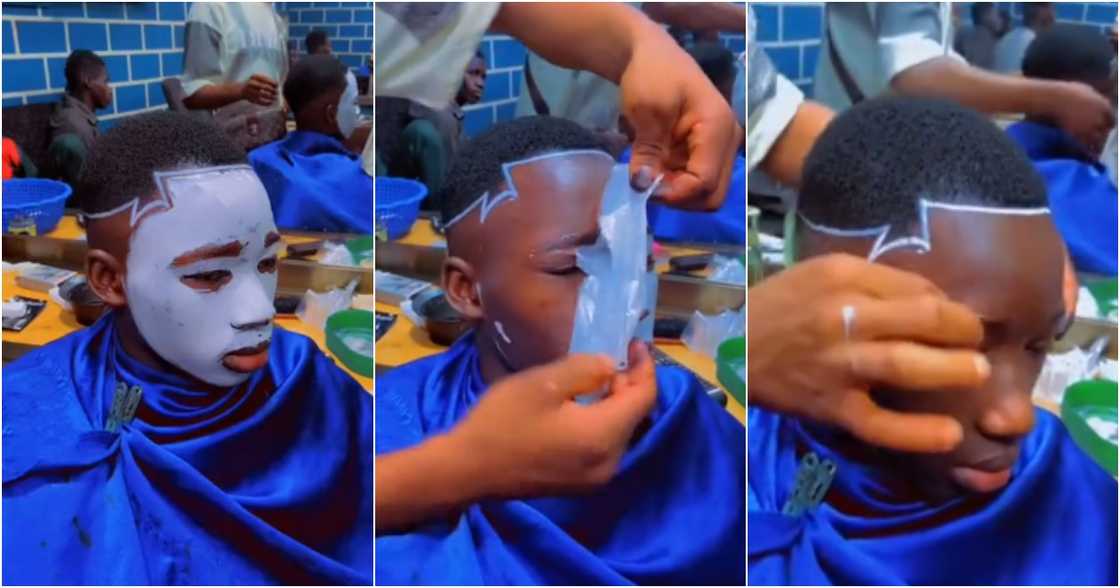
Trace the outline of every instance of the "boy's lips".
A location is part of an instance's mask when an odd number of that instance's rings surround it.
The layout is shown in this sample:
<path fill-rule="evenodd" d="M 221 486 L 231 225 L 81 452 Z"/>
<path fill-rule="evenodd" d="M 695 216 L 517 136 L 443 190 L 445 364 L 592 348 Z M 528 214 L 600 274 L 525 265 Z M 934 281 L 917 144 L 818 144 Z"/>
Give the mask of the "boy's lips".
<path fill-rule="evenodd" d="M 255 346 L 242 348 L 228 353 L 223 357 L 222 362 L 224 366 L 233 371 L 241 373 L 249 373 L 261 369 L 267 364 L 268 358 L 268 349 L 270 344 L 270 340 L 266 340 Z"/>
<path fill-rule="evenodd" d="M 1003 455 L 999 455 L 975 463 L 971 466 L 954 467 L 951 471 L 951 476 L 960 486 L 979 493 L 989 493 L 1000 489 L 1007 485 L 1011 476 L 1011 467 L 1015 461 L 1015 456 L 1013 452 Z"/>

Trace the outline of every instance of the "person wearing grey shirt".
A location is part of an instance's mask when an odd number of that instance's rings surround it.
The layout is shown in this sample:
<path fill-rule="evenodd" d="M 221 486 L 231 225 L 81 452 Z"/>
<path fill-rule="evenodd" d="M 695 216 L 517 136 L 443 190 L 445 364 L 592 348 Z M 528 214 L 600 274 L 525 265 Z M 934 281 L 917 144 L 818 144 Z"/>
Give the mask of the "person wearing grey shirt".
<path fill-rule="evenodd" d="M 80 176 L 86 158 L 99 132 L 96 110 L 108 107 L 112 102 L 112 90 L 109 86 L 109 76 L 103 60 L 91 51 L 80 49 L 71 53 L 65 64 L 66 92 L 50 117 L 51 142 L 48 148 L 48 164 L 46 168 L 47 175 L 59 178 L 73 186 Z"/>
<path fill-rule="evenodd" d="M 1029 46 L 1039 33 L 1051 27 L 1056 19 L 1052 3 L 1046 2 L 1023 3 L 1023 24 L 1016 27 L 1001 38 L 995 46 L 993 70 L 1000 73 L 1015 74 L 1021 71 L 1023 58 Z"/>

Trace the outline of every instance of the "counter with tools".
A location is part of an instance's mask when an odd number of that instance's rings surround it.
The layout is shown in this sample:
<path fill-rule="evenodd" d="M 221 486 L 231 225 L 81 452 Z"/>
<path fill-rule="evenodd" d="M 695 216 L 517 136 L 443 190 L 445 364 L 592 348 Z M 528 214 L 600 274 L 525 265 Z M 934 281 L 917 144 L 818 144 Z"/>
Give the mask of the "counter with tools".
<path fill-rule="evenodd" d="M 660 276 L 657 315 L 659 321 L 654 348 L 655 360 L 661 365 L 677 364 L 689 370 L 701 379 L 713 398 L 722 404 L 738 421 L 745 422 L 745 409 L 740 401 L 726 392 L 718 382 L 716 360 L 689 348 L 680 340 L 680 333 L 694 310 L 713 315 L 723 311 L 740 309 L 745 301 L 745 286 L 712 282 L 705 279 L 712 272 L 712 254 L 741 255 L 743 248 L 681 244 L 662 247 L 655 252 L 656 268 Z M 409 297 L 410 288 L 423 288 L 429 284 L 438 285 L 445 248 L 443 237 L 434 230 L 429 219 L 419 218 L 407 235 L 394 242 L 378 242 L 376 249 L 377 284 L 376 303 L 377 318 L 376 369 L 380 373 L 408 362 L 444 351 L 449 340 L 458 334 L 418 327 L 401 309 L 402 302 Z"/>
<path fill-rule="evenodd" d="M 3 359 L 5 363 L 14 360 L 28 351 L 83 328 L 75 312 L 67 310 L 46 291 L 45 284 L 26 287 L 17 282 L 16 272 L 9 270 L 9 264 L 31 262 L 74 272 L 83 272 L 86 247 L 84 229 L 78 224 L 76 216 L 67 214 L 53 231 L 41 236 L 4 235 L 3 300 L 7 302 L 20 298 L 29 300 L 31 305 L 43 307 L 19 331 L 9 330 L 6 323 L 3 333 Z M 309 289 L 320 292 L 345 286 L 356 281 L 356 299 L 368 309 L 373 288 L 372 272 L 367 268 L 335 266 L 319 263 L 323 255 L 321 244 L 326 240 L 344 240 L 355 236 L 281 231 L 285 244 L 307 254 L 298 258 L 284 254 L 279 264 L 276 326 L 310 337 L 319 348 L 367 389 L 372 391 L 372 378 L 355 372 L 342 363 L 328 348 L 324 332 L 306 324 L 293 313 L 300 296 Z M 23 284 L 34 283 L 22 280 Z"/>

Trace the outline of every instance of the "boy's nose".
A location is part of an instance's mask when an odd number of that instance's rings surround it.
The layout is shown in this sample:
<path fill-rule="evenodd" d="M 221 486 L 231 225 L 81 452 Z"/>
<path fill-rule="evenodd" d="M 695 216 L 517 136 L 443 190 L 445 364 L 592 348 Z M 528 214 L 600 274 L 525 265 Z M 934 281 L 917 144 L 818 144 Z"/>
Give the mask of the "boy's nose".
<path fill-rule="evenodd" d="M 231 323 L 234 328 L 240 330 L 249 330 L 266 327 L 275 316 L 275 308 L 270 291 L 257 279 L 245 279 L 237 290 L 235 298 L 238 306 L 232 317 Z"/>
<path fill-rule="evenodd" d="M 1033 427 L 1035 415 L 1034 408 L 1029 395 L 1018 392 L 1011 394 L 1004 394 L 981 414 L 979 425 L 980 431 L 988 437 L 1006 440 L 1015 440 L 1028 434 Z"/>

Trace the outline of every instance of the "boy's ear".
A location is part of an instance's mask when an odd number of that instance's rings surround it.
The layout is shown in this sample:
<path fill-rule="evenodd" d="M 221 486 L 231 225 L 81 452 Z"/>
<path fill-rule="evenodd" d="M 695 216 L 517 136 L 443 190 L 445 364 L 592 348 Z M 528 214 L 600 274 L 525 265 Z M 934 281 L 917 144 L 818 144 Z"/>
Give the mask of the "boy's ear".
<path fill-rule="evenodd" d="M 484 315 L 481 298 L 479 294 L 478 283 L 473 266 L 463 259 L 456 257 L 447 257 L 444 262 L 442 276 L 442 287 L 449 303 L 453 308 L 469 320 L 481 320 Z"/>
<path fill-rule="evenodd" d="M 86 268 L 87 278 L 90 287 L 106 305 L 115 308 L 121 308 L 127 306 L 127 299 L 124 283 L 125 277 L 124 266 L 117 258 L 107 251 L 99 249 L 91 249 L 87 254 Z"/>

